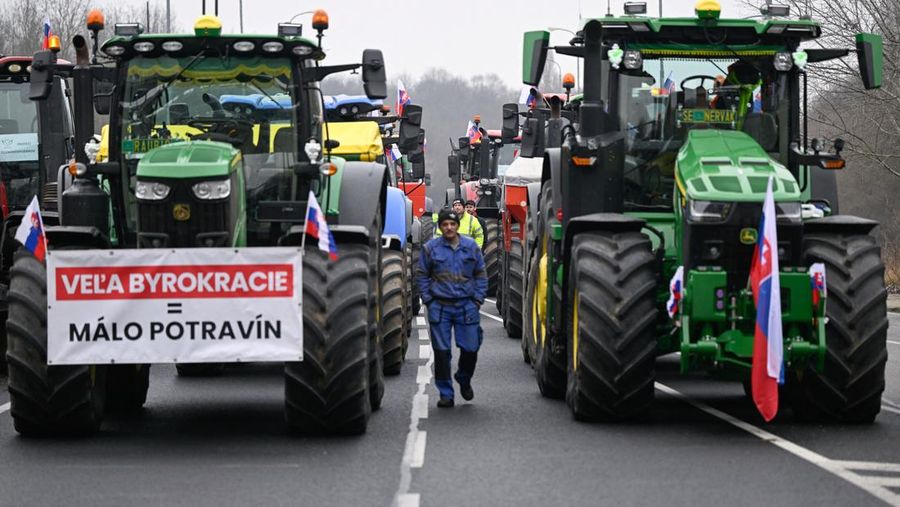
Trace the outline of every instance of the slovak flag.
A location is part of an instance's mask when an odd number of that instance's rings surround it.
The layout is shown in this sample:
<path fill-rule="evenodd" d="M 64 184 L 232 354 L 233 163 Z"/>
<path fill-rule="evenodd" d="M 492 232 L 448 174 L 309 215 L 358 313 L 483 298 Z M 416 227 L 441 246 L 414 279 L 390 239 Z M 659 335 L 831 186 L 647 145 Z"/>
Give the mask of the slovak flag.
<path fill-rule="evenodd" d="M 810 280 L 811 284 L 813 305 L 817 309 L 822 299 L 827 298 L 827 292 L 826 275 L 824 263 L 814 263 L 809 269 Z"/>
<path fill-rule="evenodd" d="M 663 84 L 662 89 L 666 90 L 667 94 L 673 94 L 676 90 L 676 84 L 671 78 L 672 73 L 670 72 L 669 76 L 666 79 Z"/>
<path fill-rule="evenodd" d="M 536 107 L 537 103 L 537 90 L 529 86 L 525 86 L 520 93 L 519 104 L 522 104 L 526 106 L 526 109 L 532 109 Z"/>
<path fill-rule="evenodd" d="M 667 303 L 667 310 L 670 318 L 674 319 L 679 311 L 679 303 L 683 295 L 683 266 L 679 266 L 677 269 L 670 282 L 670 296 Z"/>
<path fill-rule="evenodd" d="M 751 373 L 752 397 L 760 413 L 766 422 L 772 421 L 778 410 L 778 384 L 783 383 L 783 341 L 781 307 L 781 300 L 775 203 L 772 187 L 773 179 L 770 175 L 759 230 L 758 244 L 754 253 L 750 275 L 751 287 L 757 311 L 754 338 L 754 343 Z"/>
<path fill-rule="evenodd" d="M 49 38 L 53 35 L 51 22 L 49 17 L 45 17 L 43 24 L 43 32 L 42 49 L 44 50 L 49 49 Z"/>
<path fill-rule="evenodd" d="M 332 233 L 328 227 L 325 216 L 320 207 L 313 192 L 310 190 L 306 218 L 306 224 L 305 233 L 310 236 L 318 240 L 318 245 L 319 249 L 328 254 L 330 259 L 333 261 L 337 260 L 337 251 L 336 242 Z"/>
<path fill-rule="evenodd" d="M 475 143 L 481 140 L 482 135 L 478 127 L 475 122 L 470 120 L 467 127 L 467 132 L 466 134 L 471 144 Z"/>
<path fill-rule="evenodd" d="M 402 155 L 397 144 L 392 144 L 391 148 L 387 153 L 389 159 L 393 162 L 395 162 L 400 159 Z"/>
<path fill-rule="evenodd" d="M 15 234 L 15 239 L 24 245 L 39 261 L 44 262 L 46 257 L 47 243 L 37 197 L 35 196 L 26 209 L 24 217 Z"/>
<path fill-rule="evenodd" d="M 398 116 L 402 116 L 405 108 L 411 101 L 410 97 L 407 92 L 404 85 L 403 85 L 402 81 L 398 80 L 397 89 L 397 93 L 396 112 Z"/>

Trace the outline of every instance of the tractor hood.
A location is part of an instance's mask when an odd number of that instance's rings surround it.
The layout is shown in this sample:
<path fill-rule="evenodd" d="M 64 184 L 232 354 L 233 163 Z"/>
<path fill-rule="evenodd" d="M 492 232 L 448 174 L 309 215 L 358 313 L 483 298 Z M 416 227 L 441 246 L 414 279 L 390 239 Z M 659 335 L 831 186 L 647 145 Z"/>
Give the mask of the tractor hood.
<path fill-rule="evenodd" d="M 138 178 L 159 178 L 182 179 L 207 178 L 212 179 L 227 178 L 234 168 L 241 160 L 240 151 L 231 145 L 226 143 L 207 141 L 188 141 L 169 144 L 148 151 L 139 161 L 137 172 Z"/>
<path fill-rule="evenodd" d="M 753 138 L 744 132 L 721 130 L 693 130 L 689 134 L 686 142 L 678 153 L 676 171 L 676 181 L 680 191 L 691 200 L 749 202 L 760 202 L 764 200 L 769 177 L 774 175 L 773 193 L 776 201 L 796 201 L 800 199 L 800 192 L 792 174 L 782 165 L 770 157 Z"/>

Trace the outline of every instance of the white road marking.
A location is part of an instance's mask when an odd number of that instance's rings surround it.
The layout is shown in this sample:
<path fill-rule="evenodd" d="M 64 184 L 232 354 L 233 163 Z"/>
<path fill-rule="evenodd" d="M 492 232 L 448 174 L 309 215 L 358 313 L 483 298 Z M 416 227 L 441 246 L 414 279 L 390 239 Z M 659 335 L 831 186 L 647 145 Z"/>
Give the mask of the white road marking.
<path fill-rule="evenodd" d="M 416 493 L 408 493 L 399 496 L 396 503 L 397 507 L 419 507 L 420 503 L 420 495 Z"/>
<path fill-rule="evenodd" d="M 416 317 L 416 326 L 421 327 L 425 327 L 427 323 L 426 322 L 425 318 L 421 316 L 417 316 L 419 317 Z"/>
<path fill-rule="evenodd" d="M 492 303 L 495 303 L 496 305 L 496 300 L 492 298 L 487 298 L 486 296 L 485 301 Z"/>
<path fill-rule="evenodd" d="M 432 368 L 434 359 L 429 345 L 420 345 L 420 359 L 428 358 L 427 363 L 418 367 L 416 377 L 417 391 L 413 398 L 410 416 L 410 423 L 401 464 L 401 478 L 392 503 L 393 507 L 418 507 L 420 503 L 420 494 L 410 492 L 412 468 L 421 468 L 424 464 L 426 441 L 426 431 L 419 431 L 419 421 L 428 417 L 428 404 L 429 396 L 424 392 L 432 380 Z M 427 327 L 417 329 L 420 340 L 428 342 L 429 331 Z M 422 349 L 428 347 L 427 352 Z"/>
<path fill-rule="evenodd" d="M 487 317 L 499 322 L 503 322 L 501 318 L 498 317 L 485 312 L 486 311 L 480 311 L 480 314 Z"/>
<path fill-rule="evenodd" d="M 1 405 L 0 406 L 0 414 L 1 414 L 9 410 L 11 406 L 10 402 L 8 402 Z"/>
<path fill-rule="evenodd" d="M 413 454 L 413 458 L 410 464 L 410 467 L 415 468 L 421 468 L 424 464 L 426 443 L 427 431 L 418 431 L 416 437 Z"/>
<path fill-rule="evenodd" d="M 898 415 L 900 415 L 900 409 L 884 404 L 883 403 L 881 409 Z"/>
<path fill-rule="evenodd" d="M 855 461 L 835 461 L 838 463 L 849 469 L 856 470 L 861 470 L 879 472 L 895 472 L 900 473 L 900 464 L 892 463 L 875 462 Z"/>
<path fill-rule="evenodd" d="M 882 398 L 882 404 L 890 406 L 894 408 L 900 409 L 900 404 L 897 403 L 885 398 Z"/>
<path fill-rule="evenodd" d="M 890 344 L 891 344 L 895 345 L 900 346 L 900 342 L 889 340 L 886 341 Z"/>
<path fill-rule="evenodd" d="M 891 491 L 888 487 L 895 487 L 894 482 L 899 480 L 894 478 L 866 476 L 855 473 L 841 461 L 833 460 L 739 419 L 699 401 L 695 400 L 684 394 L 657 381 L 655 385 L 658 390 L 692 405 L 696 408 L 728 423 L 780 448 L 847 481 L 890 505 L 900 505 L 900 494 Z M 895 464 L 881 464 L 891 466 Z"/>

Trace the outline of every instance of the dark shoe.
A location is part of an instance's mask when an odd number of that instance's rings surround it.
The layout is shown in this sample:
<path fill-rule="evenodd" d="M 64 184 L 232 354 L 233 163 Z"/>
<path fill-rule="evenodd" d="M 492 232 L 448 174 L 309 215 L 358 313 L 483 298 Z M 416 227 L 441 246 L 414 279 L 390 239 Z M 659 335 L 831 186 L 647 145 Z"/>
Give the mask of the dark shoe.
<path fill-rule="evenodd" d="M 467 401 L 471 401 L 474 397 L 474 392 L 470 383 L 465 385 L 460 385 L 460 392 L 463 399 Z"/>
<path fill-rule="evenodd" d="M 437 407 L 440 408 L 452 408 L 454 405 L 454 400 L 451 398 L 447 398 L 441 397 L 437 403 Z"/>

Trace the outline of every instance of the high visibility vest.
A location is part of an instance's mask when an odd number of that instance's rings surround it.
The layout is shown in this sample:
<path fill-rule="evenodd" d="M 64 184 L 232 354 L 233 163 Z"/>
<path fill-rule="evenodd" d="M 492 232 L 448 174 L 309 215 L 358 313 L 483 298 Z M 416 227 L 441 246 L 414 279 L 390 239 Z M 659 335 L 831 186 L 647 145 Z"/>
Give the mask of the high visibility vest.
<path fill-rule="evenodd" d="M 460 220 L 460 224 L 458 229 L 458 233 L 468 236 L 473 239 L 480 248 L 483 248 L 484 238 L 484 232 L 477 218 L 464 212 Z M 442 235 L 439 225 L 437 221 L 438 214 L 434 213 L 432 218 L 436 225 L 434 232 L 434 237 L 438 237 Z"/>

